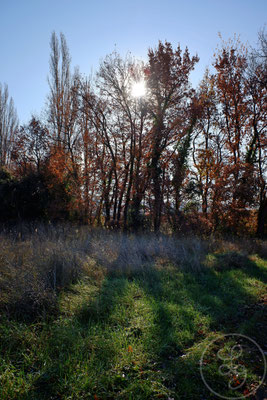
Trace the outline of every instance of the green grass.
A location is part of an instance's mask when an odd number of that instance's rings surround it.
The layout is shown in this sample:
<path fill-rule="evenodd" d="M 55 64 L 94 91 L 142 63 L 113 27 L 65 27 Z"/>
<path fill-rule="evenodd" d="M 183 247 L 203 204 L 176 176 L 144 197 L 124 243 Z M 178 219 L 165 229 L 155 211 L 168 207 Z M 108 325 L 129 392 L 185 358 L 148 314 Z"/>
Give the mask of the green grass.
<path fill-rule="evenodd" d="M 266 288 L 267 264 L 264 258 L 243 256 L 238 262 L 233 262 L 233 254 L 214 253 L 207 255 L 201 271 L 189 272 L 161 259 L 135 270 L 107 269 L 93 263 L 83 278 L 59 294 L 59 314 L 32 322 L 22 322 L 2 313 L 0 321 L 0 399 L 159 399 L 213 399 L 217 398 L 205 386 L 200 375 L 199 364 L 202 352 L 208 343 L 220 333 L 241 333 L 254 339 L 266 351 L 266 343 L 264 335 L 266 331 Z M 226 396 L 230 393 L 225 387 L 225 381 L 212 361 L 207 368 L 208 377 L 214 389 Z M 248 391 L 259 374 L 250 362 L 248 380 L 246 386 Z"/>

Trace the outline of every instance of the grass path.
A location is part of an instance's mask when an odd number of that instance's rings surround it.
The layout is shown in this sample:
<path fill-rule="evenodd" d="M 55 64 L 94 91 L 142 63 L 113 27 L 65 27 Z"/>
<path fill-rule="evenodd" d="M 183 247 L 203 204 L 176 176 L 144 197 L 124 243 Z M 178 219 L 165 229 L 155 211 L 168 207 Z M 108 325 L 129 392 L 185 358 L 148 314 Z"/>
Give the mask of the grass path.
<path fill-rule="evenodd" d="M 199 361 L 204 348 L 219 333 L 239 332 L 253 338 L 266 351 L 266 300 L 266 261 L 256 257 L 247 259 L 242 268 L 221 268 L 223 259 L 211 255 L 211 262 L 215 267 L 196 273 L 183 272 L 176 267 L 161 260 L 154 265 L 135 272 L 107 271 L 94 265 L 88 276 L 62 293 L 60 299 L 60 313 L 58 317 L 29 324 L 0 318 L 0 399 L 143 399 L 213 399 L 217 398 L 203 385 L 199 370 Z M 224 379 L 211 364 L 208 374 L 216 389 L 227 396 Z M 253 366 L 250 371 L 246 385 L 239 394 L 248 389 L 259 372 Z"/>

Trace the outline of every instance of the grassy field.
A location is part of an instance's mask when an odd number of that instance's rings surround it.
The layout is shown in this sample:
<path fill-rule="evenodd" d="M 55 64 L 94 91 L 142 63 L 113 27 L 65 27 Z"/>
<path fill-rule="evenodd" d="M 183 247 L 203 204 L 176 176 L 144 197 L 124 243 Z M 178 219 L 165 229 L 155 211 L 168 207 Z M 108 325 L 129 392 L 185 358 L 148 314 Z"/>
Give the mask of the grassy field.
<path fill-rule="evenodd" d="M 200 240 L 195 238 L 179 239 L 163 237 L 125 237 L 121 235 L 103 233 L 91 234 L 79 230 L 57 233 L 36 233 L 17 239 L 7 235 L 2 236 L 0 257 L 0 399 L 203 399 L 218 399 L 204 384 L 200 372 L 200 359 L 206 347 L 221 334 L 238 333 L 248 336 L 257 342 L 263 351 L 267 352 L 266 331 L 267 326 L 266 303 L 267 262 L 266 242 L 246 241 Z M 212 389 L 223 396 L 240 398 L 249 394 L 262 375 L 263 365 L 259 355 L 253 353 L 242 363 L 246 366 L 247 376 L 245 384 L 237 390 L 226 388 L 229 377 L 220 373 L 214 357 L 215 351 L 214 347 L 204 359 L 205 374 Z M 266 386 L 262 385 L 249 399 L 265 399 Z M 230 341 L 224 340 L 221 345 L 226 352 Z M 232 378 L 237 387 L 241 378 L 233 375 Z"/>

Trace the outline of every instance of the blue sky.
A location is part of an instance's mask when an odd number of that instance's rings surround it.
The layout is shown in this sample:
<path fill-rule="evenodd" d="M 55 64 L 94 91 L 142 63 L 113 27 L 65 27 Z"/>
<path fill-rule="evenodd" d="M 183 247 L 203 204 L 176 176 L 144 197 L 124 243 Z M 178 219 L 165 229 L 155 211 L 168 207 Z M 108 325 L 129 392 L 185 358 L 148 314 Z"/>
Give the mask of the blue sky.
<path fill-rule="evenodd" d="M 96 70 L 99 64 L 99 60 L 115 49 L 123 55 L 129 51 L 138 58 L 146 59 L 147 49 L 157 45 L 158 40 L 169 40 L 175 47 L 179 42 L 183 48 L 187 45 L 192 54 L 198 53 L 200 61 L 191 79 L 194 85 L 200 80 L 206 67 L 211 63 L 213 54 L 220 41 L 218 33 L 219 31 L 225 40 L 239 33 L 242 41 L 255 45 L 258 31 L 267 21 L 267 0 L 135 0 L 131 1 L 125 0 L 0 0 L 0 82 L 8 84 L 10 94 L 14 100 L 21 123 L 27 123 L 32 113 L 39 114 L 45 105 L 48 88 L 49 61 L 51 32 L 55 30 L 58 34 L 62 31 L 66 37 L 72 59 L 72 66 L 79 66 L 81 72 L 87 75 Z"/>

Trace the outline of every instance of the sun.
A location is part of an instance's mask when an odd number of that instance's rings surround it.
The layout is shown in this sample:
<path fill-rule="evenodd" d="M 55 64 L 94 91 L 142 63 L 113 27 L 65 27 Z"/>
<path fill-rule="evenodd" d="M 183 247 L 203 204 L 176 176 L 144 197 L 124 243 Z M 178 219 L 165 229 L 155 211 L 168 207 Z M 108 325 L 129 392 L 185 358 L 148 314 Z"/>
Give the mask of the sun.
<path fill-rule="evenodd" d="M 131 93 L 133 97 L 141 97 L 146 95 L 146 86 L 144 81 L 138 81 L 140 82 L 135 82 L 132 87 Z"/>

